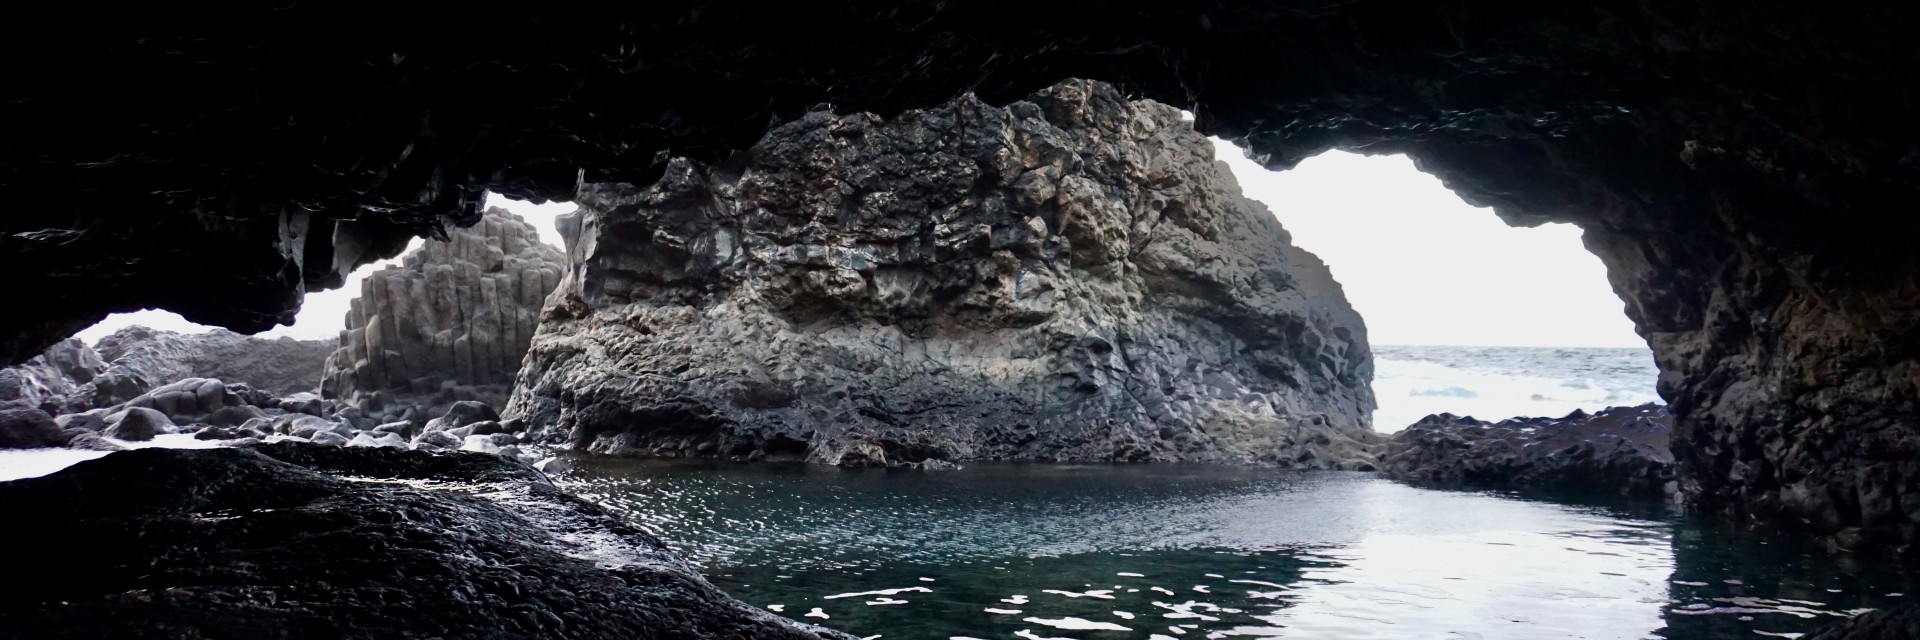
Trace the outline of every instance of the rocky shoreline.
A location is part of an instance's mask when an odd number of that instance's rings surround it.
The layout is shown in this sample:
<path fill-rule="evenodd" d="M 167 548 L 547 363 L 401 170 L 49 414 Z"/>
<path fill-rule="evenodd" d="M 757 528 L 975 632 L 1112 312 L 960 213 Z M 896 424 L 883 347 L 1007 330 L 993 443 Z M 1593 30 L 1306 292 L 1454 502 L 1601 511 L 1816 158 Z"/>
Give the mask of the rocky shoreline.
<path fill-rule="evenodd" d="M 0 528 L 0 545 L 15 549 L 45 548 L 48 540 L 86 553 L 63 554 L 59 564 L 18 564 L 0 606 L 0 635 L 16 638 L 272 638 L 349 637 L 478 638 L 774 638 L 844 640 L 851 636 L 796 622 L 732 599 L 651 536 L 597 506 L 555 489 L 539 472 L 499 456 L 281 443 L 242 448 L 126 451 L 79 464 L 45 477 L 0 484 L 0 500 L 12 521 L 34 524 Z"/>

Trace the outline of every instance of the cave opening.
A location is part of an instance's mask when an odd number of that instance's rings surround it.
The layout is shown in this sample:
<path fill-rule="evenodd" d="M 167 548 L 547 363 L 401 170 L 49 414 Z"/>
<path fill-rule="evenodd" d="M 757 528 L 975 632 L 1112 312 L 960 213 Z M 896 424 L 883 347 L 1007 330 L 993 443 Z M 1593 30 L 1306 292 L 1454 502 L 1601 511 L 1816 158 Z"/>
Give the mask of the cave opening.
<path fill-rule="evenodd" d="M 1530 228 L 1507 225 L 1489 208 L 1471 206 L 1405 155 L 1364 155 L 1342 151 L 1325 152 L 1284 171 L 1269 171 L 1227 141 L 1215 139 L 1217 157 L 1226 162 L 1248 197 L 1267 205 L 1299 246 L 1325 261 L 1353 307 L 1364 318 L 1375 357 L 1373 429 L 1393 433 L 1428 415 L 1444 412 L 1494 421 L 1520 417 L 1558 417 L 1574 412 L 1659 402 L 1653 356 L 1624 313 L 1622 301 L 1608 283 L 1605 265 L 1582 244 L 1583 230 L 1569 223 L 1549 223 Z"/>
<path fill-rule="evenodd" d="M 342 287 L 306 293 L 294 323 L 275 327 L 254 336 L 262 338 L 292 338 L 296 340 L 334 340 L 343 327 L 342 321 L 352 301 L 362 293 L 362 281 L 371 273 L 403 263 L 406 256 L 419 250 L 429 241 L 425 238 L 416 237 L 411 240 L 404 251 L 395 257 L 362 265 L 353 271 Z M 73 335 L 91 345 L 120 330 L 136 326 L 185 334 L 198 334 L 222 328 L 193 322 L 172 311 L 161 309 L 147 309 L 113 314 Z M 555 217 L 575 209 L 574 203 L 562 201 L 535 203 L 488 192 L 485 208 L 502 208 L 534 225 L 542 242 L 564 249 L 564 244 L 554 224 Z"/>

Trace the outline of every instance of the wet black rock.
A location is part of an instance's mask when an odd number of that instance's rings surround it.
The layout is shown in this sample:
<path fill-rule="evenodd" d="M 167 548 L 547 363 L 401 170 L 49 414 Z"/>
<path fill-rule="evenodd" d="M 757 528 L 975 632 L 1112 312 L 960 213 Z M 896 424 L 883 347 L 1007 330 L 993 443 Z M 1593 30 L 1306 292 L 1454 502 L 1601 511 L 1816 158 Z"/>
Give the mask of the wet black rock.
<path fill-rule="evenodd" d="M 1613 407 L 1591 415 L 1578 411 L 1563 418 L 1516 418 L 1494 423 L 1446 414 L 1431 415 L 1390 436 L 1382 460 L 1382 471 L 1391 477 L 1423 486 L 1534 489 L 1554 492 L 1664 499 L 1676 490 L 1674 460 L 1669 447 L 1672 417 L 1661 405 L 1649 404 L 1636 407 Z"/>
<path fill-rule="evenodd" d="M 1848 620 L 1831 624 L 1799 637 L 1799 640 L 1909 640 L 1920 639 L 1920 606 L 1905 605 L 1892 608 L 1865 612 Z"/>
<path fill-rule="evenodd" d="M 177 429 L 173 422 L 163 413 L 154 409 L 142 407 L 132 407 L 119 412 L 117 417 L 111 420 L 103 434 L 108 437 L 128 441 L 144 441 L 151 440 L 157 435 L 174 433 Z"/>
<path fill-rule="evenodd" d="M 653 537 L 599 507 L 564 494 L 530 468 L 494 456 L 281 444 L 249 449 L 139 450 L 116 453 L 40 478 L 0 484 L 0 499 L 11 521 L 36 525 L 0 527 L 0 545 L 16 549 L 42 548 L 50 539 L 76 551 L 28 573 L 15 572 L 0 602 L 0 634 L 13 638 L 633 638 L 842 639 L 846 636 L 791 621 L 727 597 Z"/>
<path fill-rule="evenodd" d="M 734 162 L 710 167 L 680 160 L 656 185 L 589 184 L 578 194 L 582 212 L 563 221 L 572 268 L 552 297 L 507 411 L 583 448 L 611 453 L 754 458 L 802 456 L 812 462 L 850 466 L 924 465 L 928 460 L 1169 461 L 1258 462 L 1305 468 L 1371 468 L 1372 361 L 1363 324 L 1320 259 L 1297 247 L 1269 210 L 1245 196 L 1210 144 L 1173 106 L 1130 99 L 1105 83 L 1068 80 L 1001 108 L 970 96 L 891 119 L 818 111 L 774 130 Z"/>
<path fill-rule="evenodd" d="M 0 408 L 0 449 L 20 449 L 64 446 L 72 437 L 65 433 L 53 418 L 37 408 L 27 407 Z"/>

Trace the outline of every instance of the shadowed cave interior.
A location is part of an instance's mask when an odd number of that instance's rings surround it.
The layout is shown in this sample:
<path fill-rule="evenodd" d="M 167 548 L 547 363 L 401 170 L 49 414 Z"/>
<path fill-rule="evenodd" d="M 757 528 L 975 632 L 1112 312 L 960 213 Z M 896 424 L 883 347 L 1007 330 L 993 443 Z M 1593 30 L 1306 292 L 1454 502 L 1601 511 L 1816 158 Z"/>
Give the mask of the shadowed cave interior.
<path fill-rule="evenodd" d="M 135 9 L 108 20 L 50 17 L 93 27 L 77 35 L 32 29 L 2 46 L 26 64 L 1 100 L 13 143 L 0 160 L 0 182 L 18 210 L 0 224 L 0 266 L 32 300 L 0 320 L 8 362 L 19 364 L 110 313 L 146 308 L 172 309 L 190 320 L 253 333 L 290 320 L 304 292 L 338 286 L 355 266 L 398 255 L 413 237 L 438 237 L 481 220 L 483 194 L 626 207 L 636 195 L 592 185 L 728 185 L 728 158 L 774 128 L 817 113 L 898 115 L 971 92 L 996 109 L 1071 77 L 1110 82 L 1122 93 L 1192 111 L 1195 130 L 1240 144 L 1276 170 L 1328 149 L 1405 154 L 1467 201 L 1516 224 L 1578 224 L 1660 367 L 1659 389 L 1673 415 L 1672 448 L 1680 486 L 1695 508 L 1740 522 L 1786 527 L 1842 548 L 1906 551 L 1920 521 L 1915 396 L 1915 218 L 1901 210 L 1920 193 L 1911 8 L 1710 1 L 1672 5 L 1421 2 L 1141 5 L 979 3 L 752 8 L 703 3 L 666 12 L 581 18 L 567 6 L 518 7 L 513 15 L 452 12 L 422 6 L 325 3 L 228 11 Z M 473 36 L 508 20 L 531 26 L 513 39 Z M 513 87 L 504 99 L 470 100 L 474 87 Z"/>

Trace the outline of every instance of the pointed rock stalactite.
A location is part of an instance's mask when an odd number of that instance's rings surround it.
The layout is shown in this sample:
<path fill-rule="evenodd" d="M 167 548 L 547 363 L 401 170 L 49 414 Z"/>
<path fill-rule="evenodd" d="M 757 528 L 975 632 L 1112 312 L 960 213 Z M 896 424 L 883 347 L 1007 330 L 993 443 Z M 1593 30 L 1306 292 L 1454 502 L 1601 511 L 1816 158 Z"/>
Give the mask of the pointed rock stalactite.
<path fill-rule="evenodd" d="M 547 293 L 559 282 L 564 257 L 558 248 L 541 241 L 533 225 L 505 210 L 491 209 L 474 227 L 451 230 L 449 242 L 431 241 L 403 258 L 402 265 L 370 274 L 363 282 L 361 296 L 352 301 L 335 353 L 328 359 L 322 386 L 323 397 L 341 399 L 375 416 L 420 422 L 439 414 L 434 409 L 458 400 L 479 400 L 500 408 L 538 322 L 538 311 Z"/>

